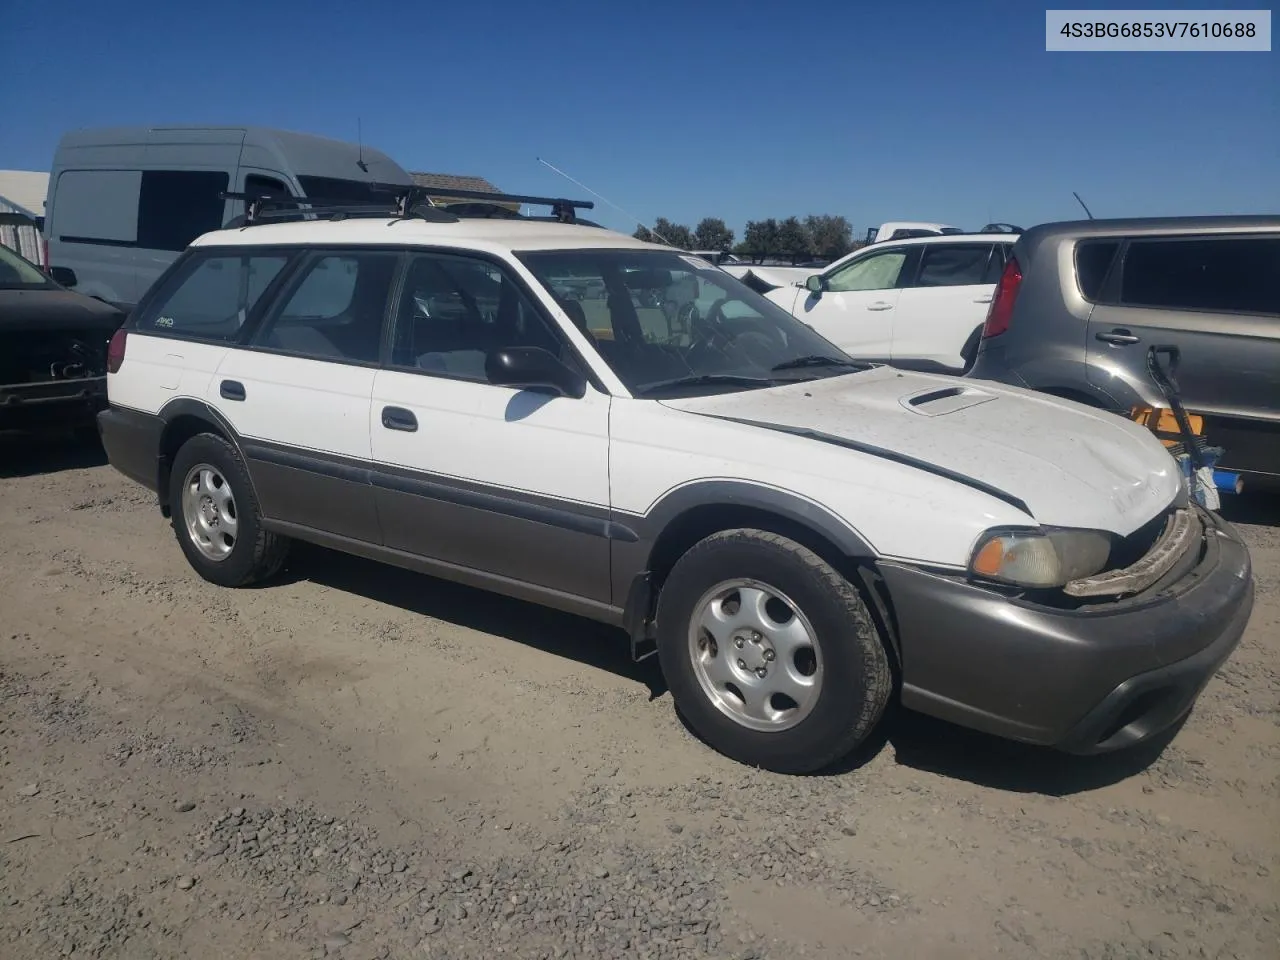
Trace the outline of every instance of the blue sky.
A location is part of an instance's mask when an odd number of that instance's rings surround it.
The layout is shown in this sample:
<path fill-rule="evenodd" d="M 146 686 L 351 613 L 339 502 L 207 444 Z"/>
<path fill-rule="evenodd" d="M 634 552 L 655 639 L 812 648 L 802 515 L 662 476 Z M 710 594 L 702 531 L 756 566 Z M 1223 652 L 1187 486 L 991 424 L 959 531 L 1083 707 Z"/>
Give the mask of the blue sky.
<path fill-rule="evenodd" d="M 1044 5 L 1025 2 L 749 3 L 472 2 L 463 4 L 314 0 L 226 0 L 197 7 L 154 0 L 69 0 L 55 4 L 13 3 L 6 10 L 0 55 L 21 67 L 0 89 L 0 168 L 47 170 L 60 133 L 76 127 L 133 123 L 259 123 L 354 140 L 361 117 L 365 142 L 385 150 L 408 169 L 483 175 L 508 191 L 576 195 L 576 189 L 536 161 L 541 156 L 644 220 L 663 216 L 690 224 L 706 215 L 722 216 L 740 233 L 746 219 L 830 212 L 848 216 L 857 232 L 886 219 L 935 219 L 975 228 L 993 219 L 1026 224 L 1081 215 L 1070 191 L 1078 190 L 1097 216 L 1280 212 L 1280 53 L 1052 54 L 1044 52 Z M 630 231 L 626 217 L 598 205 L 597 220 Z M 1162 8 L 1215 6 L 1164 1 Z"/>

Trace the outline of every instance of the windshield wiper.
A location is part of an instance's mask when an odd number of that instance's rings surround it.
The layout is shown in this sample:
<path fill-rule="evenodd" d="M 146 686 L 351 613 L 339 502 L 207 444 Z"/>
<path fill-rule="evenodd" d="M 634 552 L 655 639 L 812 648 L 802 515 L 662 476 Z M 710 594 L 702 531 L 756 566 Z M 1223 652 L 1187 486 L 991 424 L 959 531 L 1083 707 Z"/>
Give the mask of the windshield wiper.
<path fill-rule="evenodd" d="M 635 391 L 636 396 L 647 396 L 666 389 L 690 386 L 719 385 L 761 387 L 774 385 L 775 381 L 767 378 L 730 374 L 704 374 L 700 375 L 692 375 L 646 384 Z"/>
<path fill-rule="evenodd" d="M 838 366 L 865 369 L 868 365 L 861 362 L 817 355 L 809 355 L 787 360 L 772 367 L 770 372 L 776 372 L 807 367 L 828 366 Z"/>

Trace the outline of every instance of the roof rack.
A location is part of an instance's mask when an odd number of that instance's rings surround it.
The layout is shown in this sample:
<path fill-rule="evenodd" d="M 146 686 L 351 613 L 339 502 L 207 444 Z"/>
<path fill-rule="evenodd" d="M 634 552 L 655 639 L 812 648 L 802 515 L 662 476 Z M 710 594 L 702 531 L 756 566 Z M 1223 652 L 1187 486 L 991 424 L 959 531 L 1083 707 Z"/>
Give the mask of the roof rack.
<path fill-rule="evenodd" d="M 562 222 L 571 223 L 577 222 L 576 209 L 594 209 L 594 202 L 534 196 L 494 193 L 483 191 L 462 190 L 445 187 L 434 187 L 414 186 L 413 190 L 417 195 L 449 201 L 464 201 L 475 202 L 487 206 L 504 203 L 517 203 L 522 205 L 551 206 L 554 218 Z M 455 204 L 445 203 L 443 208 L 451 209 Z M 478 212 L 479 216 L 490 216 L 490 213 Z M 469 204 L 456 204 L 461 207 L 470 206 Z"/>
<path fill-rule="evenodd" d="M 269 221 L 275 222 L 316 218 L 336 220 L 352 217 L 390 217 L 398 219 L 418 218 L 433 222 L 448 223 L 467 218 L 503 216 L 512 219 L 534 219 L 599 226 L 594 223 L 577 219 L 576 209 L 593 209 L 594 202 L 430 187 L 371 183 L 369 197 L 361 199 L 257 195 L 247 193 L 221 192 L 220 199 L 245 202 L 245 215 L 233 219 L 227 227 L 246 226 Z M 550 206 L 553 212 L 552 217 L 529 217 L 497 207 L 503 203 Z M 437 200 L 461 202 L 440 204 Z"/>

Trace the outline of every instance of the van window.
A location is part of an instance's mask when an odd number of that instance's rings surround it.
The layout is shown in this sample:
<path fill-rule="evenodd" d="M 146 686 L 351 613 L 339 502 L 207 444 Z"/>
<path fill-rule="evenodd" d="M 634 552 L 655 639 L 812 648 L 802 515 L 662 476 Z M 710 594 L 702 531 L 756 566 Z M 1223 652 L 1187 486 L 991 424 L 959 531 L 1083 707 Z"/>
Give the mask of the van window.
<path fill-rule="evenodd" d="M 373 184 L 363 181 L 304 175 L 299 175 L 297 179 L 306 196 L 323 200 L 347 202 L 367 202 L 373 199 L 391 199 L 385 187 L 375 192 Z"/>
<path fill-rule="evenodd" d="M 1280 314 L 1280 238 L 1215 237 L 1193 239 L 1132 240 L 1124 259 L 1120 301 L 1126 305 L 1202 311 Z"/>
<path fill-rule="evenodd" d="M 1113 260 L 1121 244 L 1118 240 L 1084 241 L 1077 245 L 1075 255 L 1077 280 L 1082 296 L 1087 300 L 1093 302 L 1099 301 Z"/>
<path fill-rule="evenodd" d="M 281 181 L 271 177 L 256 174 L 245 177 L 245 192 L 254 197 L 281 197 L 288 198 L 292 196 L 291 192 Z"/>
<path fill-rule="evenodd" d="M 137 238 L 138 205 L 141 171 L 69 170 L 60 174 L 53 191 L 54 199 L 50 226 L 52 236 L 61 241 L 126 246 L 133 246 Z"/>
<path fill-rule="evenodd" d="M 228 189 L 229 176 L 225 171 L 176 171 L 146 170 L 142 174 L 138 212 L 137 245 L 145 249 L 180 251 L 202 234 L 222 227 L 225 201 L 219 195 Z"/>
<path fill-rule="evenodd" d="M 226 253 L 201 254 L 193 256 L 172 276 L 138 320 L 136 328 L 139 332 L 171 333 L 193 338 L 228 341 L 236 339 L 245 320 L 266 288 L 288 261 L 288 255 L 283 253 L 238 255 Z"/>
<path fill-rule="evenodd" d="M 391 286 L 400 257 L 399 253 L 384 251 L 354 251 L 349 253 L 317 255 L 301 269 L 301 279 L 265 323 L 253 343 L 267 348 L 319 359 L 365 363 L 375 363 L 379 360 L 383 322 Z"/>

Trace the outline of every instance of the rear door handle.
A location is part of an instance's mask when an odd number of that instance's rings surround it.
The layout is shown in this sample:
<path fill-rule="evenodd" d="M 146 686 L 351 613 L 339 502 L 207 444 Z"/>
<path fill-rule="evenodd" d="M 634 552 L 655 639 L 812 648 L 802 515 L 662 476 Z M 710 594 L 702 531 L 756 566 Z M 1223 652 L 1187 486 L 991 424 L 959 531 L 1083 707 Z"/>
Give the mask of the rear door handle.
<path fill-rule="evenodd" d="M 230 380 L 223 380 L 220 384 L 220 396 L 225 399 L 236 401 L 244 401 L 246 398 L 246 391 L 244 385 L 238 381 Z"/>
<path fill-rule="evenodd" d="M 1141 338 L 1132 334 L 1128 330 L 1120 328 L 1109 332 L 1100 332 L 1096 334 L 1096 339 L 1113 345 L 1129 345 L 1139 343 Z"/>
<path fill-rule="evenodd" d="M 381 418 L 383 426 L 388 429 L 409 432 L 416 432 L 418 428 L 418 423 L 414 414 L 407 409 L 391 406 L 383 407 Z"/>
<path fill-rule="evenodd" d="M 879 301 L 868 304 L 867 309 L 871 311 L 885 311 L 893 308 L 893 304 L 889 302 Z"/>
<path fill-rule="evenodd" d="M 973 302 L 978 303 L 988 304 L 992 302 L 993 296 L 991 295 L 986 295 L 988 296 L 976 298 Z"/>

